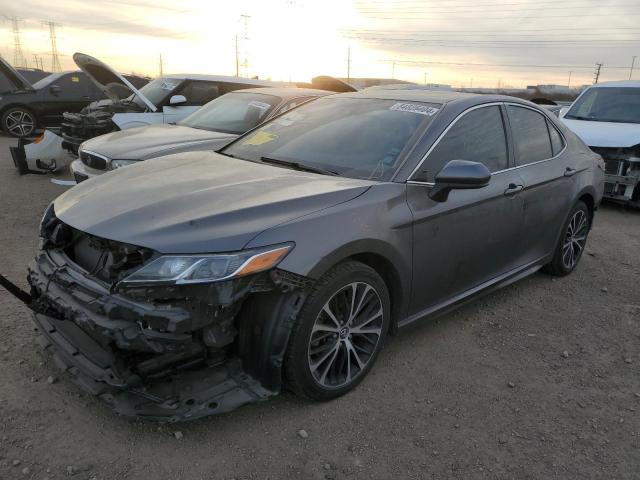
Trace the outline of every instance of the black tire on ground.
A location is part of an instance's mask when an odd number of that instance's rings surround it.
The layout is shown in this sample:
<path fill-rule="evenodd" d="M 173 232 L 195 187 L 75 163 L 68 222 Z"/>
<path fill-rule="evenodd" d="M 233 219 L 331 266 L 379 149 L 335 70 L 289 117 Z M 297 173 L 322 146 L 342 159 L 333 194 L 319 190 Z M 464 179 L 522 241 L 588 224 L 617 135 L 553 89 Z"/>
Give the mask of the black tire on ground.
<path fill-rule="evenodd" d="M 11 136 L 20 138 L 34 135 L 37 127 L 37 122 L 35 114 L 32 111 L 25 107 L 19 106 L 21 107 L 12 107 L 3 112 L 0 121 L 3 131 Z"/>
<path fill-rule="evenodd" d="M 372 367 L 384 343 L 391 319 L 390 295 L 384 281 L 376 271 L 367 265 L 354 261 L 347 261 L 334 267 L 316 283 L 306 300 L 291 334 L 284 362 L 284 373 L 287 387 L 298 395 L 315 400 L 326 401 L 345 394 L 359 384 Z"/>
<path fill-rule="evenodd" d="M 589 231 L 591 227 L 592 215 L 586 204 L 579 200 L 569 214 L 562 228 L 562 232 L 555 249 L 552 261 L 542 269 L 547 273 L 557 276 L 565 276 L 571 273 L 575 269 L 583 255 Z"/>

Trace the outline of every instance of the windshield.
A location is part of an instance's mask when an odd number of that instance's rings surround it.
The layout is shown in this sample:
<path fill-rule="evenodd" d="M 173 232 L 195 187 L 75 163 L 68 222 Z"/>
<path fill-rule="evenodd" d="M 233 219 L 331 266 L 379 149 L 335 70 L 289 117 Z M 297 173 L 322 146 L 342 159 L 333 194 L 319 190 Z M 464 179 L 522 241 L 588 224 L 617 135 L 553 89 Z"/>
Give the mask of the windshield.
<path fill-rule="evenodd" d="M 382 180 L 388 180 L 399 166 L 402 152 L 419 129 L 427 125 L 439 110 L 440 105 L 432 104 L 363 98 L 334 97 L 316 100 L 274 119 L 222 150 L 223 154 L 254 161 L 278 160 L 297 163 L 301 165 L 334 172 L 347 177 Z"/>
<path fill-rule="evenodd" d="M 263 121 L 271 110 L 281 101 L 280 97 L 254 93 L 229 93 L 211 101 L 179 123 L 181 125 L 201 129 L 234 134 L 241 134 L 253 128 Z"/>
<path fill-rule="evenodd" d="M 163 78 L 158 78 L 143 86 L 139 90 L 141 94 L 157 107 L 167 95 L 171 92 L 181 83 L 181 79 Z M 135 95 L 130 95 L 127 100 L 136 102 L 141 107 L 146 108 L 146 105 Z"/>
<path fill-rule="evenodd" d="M 640 88 L 608 87 L 593 87 L 584 92 L 576 101 L 565 116 L 565 118 L 583 120 L 606 122 L 635 123 L 640 123 Z"/>
<path fill-rule="evenodd" d="M 43 88 L 52 83 L 58 80 L 63 74 L 64 73 L 53 73 L 43 78 L 32 84 L 33 88 L 37 90 Z"/>

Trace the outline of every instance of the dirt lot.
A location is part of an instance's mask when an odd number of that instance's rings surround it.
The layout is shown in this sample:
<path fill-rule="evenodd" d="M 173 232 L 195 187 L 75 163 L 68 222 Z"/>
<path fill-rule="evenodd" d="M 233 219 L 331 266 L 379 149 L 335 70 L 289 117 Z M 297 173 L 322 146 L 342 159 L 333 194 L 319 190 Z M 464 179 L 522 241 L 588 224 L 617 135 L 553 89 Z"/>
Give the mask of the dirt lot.
<path fill-rule="evenodd" d="M 331 403 L 313 404 L 286 393 L 269 402 L 245 407 L 233 413 L 182 425 L 161 425 L 119 418 L 99 402 L 80 393 L 37 348 L 28 309 L 0 288 L 2 338 L 0 349 L 0 479 L 279 479 L 283 478 L 328 479 L 450 478 L 533 479 L 639 479 L 640 463 L 640 213 L 605 205 L 598 213 L 586 254 L 574 275 L 558 280 L 540 273 L 433 322 L 403 332 L 389 343 L 371 374 L 356 391 Z M 44 176 L 18 176 L 8 154 L 9 139 L 0 137 L 0 271 L 26 287 L 25 268 L 33 256 L 39 219 L 46 205 L 65 190 Z M 302 428 L 309 438 L 298 435 Z"/>

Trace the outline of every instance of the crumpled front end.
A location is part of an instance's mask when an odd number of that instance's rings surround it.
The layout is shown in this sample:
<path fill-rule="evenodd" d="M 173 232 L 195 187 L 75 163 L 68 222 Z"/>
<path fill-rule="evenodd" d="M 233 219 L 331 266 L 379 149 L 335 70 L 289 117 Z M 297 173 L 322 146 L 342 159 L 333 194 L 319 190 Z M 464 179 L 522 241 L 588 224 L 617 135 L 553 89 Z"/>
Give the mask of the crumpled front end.
<path fill-rule="evenodd" d="M 263 400 L 278 393 L 281 384 L 280 369 L 290 329 L 304 294 L 307 279 L 276 270 L 216 283 L 176 285 L 127 286 L 121 282 L 124 277 L 158 255 L 152 250 L 91 236 L 75 229 L 52 217 L 45 216 L 41 249 L 29 270 L 34 320 L 42 336 L 41 343 L 82 388 L 104 400 L 120 414 L 169 421 L 181 421 L 229 411 L 247 403 Z"/>
<path fill-rule="evenodd" d="M 640 145 L 628 148 L 611 148 L 591 147 L 592 150 L 601 155 L 605 162 L 605 186 L 604 197 L 610 199 L 626 203 L 636 207 L 640 207 Z"/>

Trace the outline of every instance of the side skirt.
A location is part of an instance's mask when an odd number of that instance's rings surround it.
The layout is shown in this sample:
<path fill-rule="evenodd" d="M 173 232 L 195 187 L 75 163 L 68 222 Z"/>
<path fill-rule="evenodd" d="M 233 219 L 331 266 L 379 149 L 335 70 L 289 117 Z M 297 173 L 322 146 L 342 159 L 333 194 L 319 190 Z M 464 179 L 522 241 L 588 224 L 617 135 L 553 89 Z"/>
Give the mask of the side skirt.
<path fill-rule="evenodd" d="M 398 324 L 399 328 L 407 326 L 417 321 L 429 318 L 432 319 L 445 314 L 494 291 L 518 281 L 536 272 L 547 263 L 547 257 L 544 257 L 524 266 L 506 273 L 455 296 L 439 304 L 435 305 L 402 320 Z"/>

